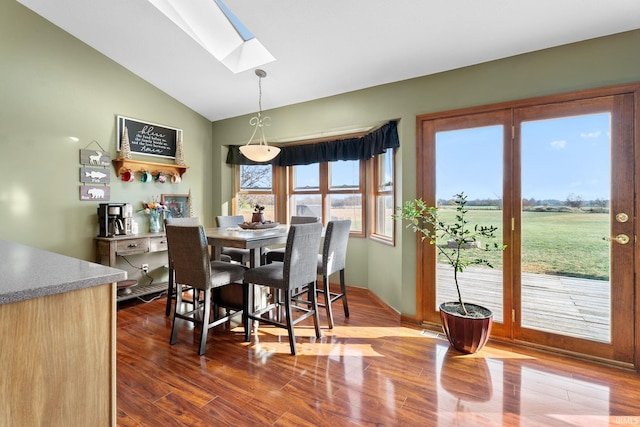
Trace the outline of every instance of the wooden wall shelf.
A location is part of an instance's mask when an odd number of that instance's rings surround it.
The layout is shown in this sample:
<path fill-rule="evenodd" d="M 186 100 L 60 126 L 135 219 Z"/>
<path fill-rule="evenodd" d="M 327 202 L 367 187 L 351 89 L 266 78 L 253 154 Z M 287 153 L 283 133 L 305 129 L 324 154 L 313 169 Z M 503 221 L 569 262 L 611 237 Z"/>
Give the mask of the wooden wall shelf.
<path fill-rule="evenodd" d="M 154 175 L 161 172 L 168 175 L 178 174 L 181 178 L 188 168 L 187 166 L 173 164 L 159 163 L 127 159 L 112 159 L 116 174 L 119 178 L 120 175 L 128 170 L 135 172 L 143 172 L 147 171 Z"/>

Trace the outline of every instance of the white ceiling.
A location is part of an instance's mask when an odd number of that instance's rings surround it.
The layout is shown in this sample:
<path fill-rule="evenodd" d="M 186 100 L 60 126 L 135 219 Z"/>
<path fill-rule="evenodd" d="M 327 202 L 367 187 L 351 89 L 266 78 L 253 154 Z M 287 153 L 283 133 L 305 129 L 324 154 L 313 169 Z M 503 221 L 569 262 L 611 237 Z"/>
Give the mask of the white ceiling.
<path fill-rule="evenodd" d="M 439 72 L 560 45 L 640 28 L 640 0 L 223 0 L 229 8 L 277 59 L 261 67 L 269 74 L 262 82 L 264 110 Z M 258 80 L 252 69 L 235 75 L 216 60 L 145 0 L 17 0 L 23 4 L 181 102 L 213 121 L 255 112 L 258 108 Z"/>

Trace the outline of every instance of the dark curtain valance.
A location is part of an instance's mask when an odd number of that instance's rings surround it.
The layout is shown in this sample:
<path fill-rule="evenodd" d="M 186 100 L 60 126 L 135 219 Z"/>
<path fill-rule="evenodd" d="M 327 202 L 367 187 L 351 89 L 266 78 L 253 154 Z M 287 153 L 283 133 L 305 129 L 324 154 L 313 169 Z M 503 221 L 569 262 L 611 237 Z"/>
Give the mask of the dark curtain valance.
<path fill-rule="evenodd" d="M 383 153 L 388 149 L 399 147 L 399 140 L 397 132 L 397 122 L 392 121 L 362 137 L 322 142 L 313 144 L 306 144 L 281 147 L 281 152 L 271 163 L 277 166 L 291 166 L 342 160 L 366 160 Z M 229 146 L 227 158 L 227 164 L 241 164 L 248 165 L 259 164 L 248 159 L 240 153 L 239 146 Z"/>

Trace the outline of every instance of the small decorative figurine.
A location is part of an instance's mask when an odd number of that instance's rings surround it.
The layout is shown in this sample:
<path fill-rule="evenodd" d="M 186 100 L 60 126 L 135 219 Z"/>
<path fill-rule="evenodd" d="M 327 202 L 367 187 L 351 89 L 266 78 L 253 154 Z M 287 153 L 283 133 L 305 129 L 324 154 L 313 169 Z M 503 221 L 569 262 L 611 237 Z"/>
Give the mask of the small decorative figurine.
<path fill-rule="evenodd" d="M 118 158 L 121 159 L 131 159 L 130 142 L 129 144 L 128 130 L 126 126 L 125 126 L 123 130 L 123 133 L 120 145 L 120 149 Z"/>
<path fill-rule="evenodd" d="M 256 223 L 256 222 L 260 223 L 264 223 L 265 221 L 264 215 L 263 210 L 264 212 L 265 206 L 258 205 L 257 203 L 254 207 L 254 211 L 252 215 L 252 222 Z"/>

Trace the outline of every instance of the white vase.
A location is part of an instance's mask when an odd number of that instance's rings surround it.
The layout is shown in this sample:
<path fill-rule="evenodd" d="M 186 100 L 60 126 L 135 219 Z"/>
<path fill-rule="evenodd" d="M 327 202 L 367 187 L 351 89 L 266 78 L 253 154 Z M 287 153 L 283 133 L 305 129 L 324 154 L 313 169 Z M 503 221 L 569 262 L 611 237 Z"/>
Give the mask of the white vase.
<path fill-rule="evenodd" d="M 162 227 L 161 222 L 161 211 L 156 210 L 151 208 L 149 216 L 149 232 L 152 233 L 156 233 L 160 232 Z"/>

